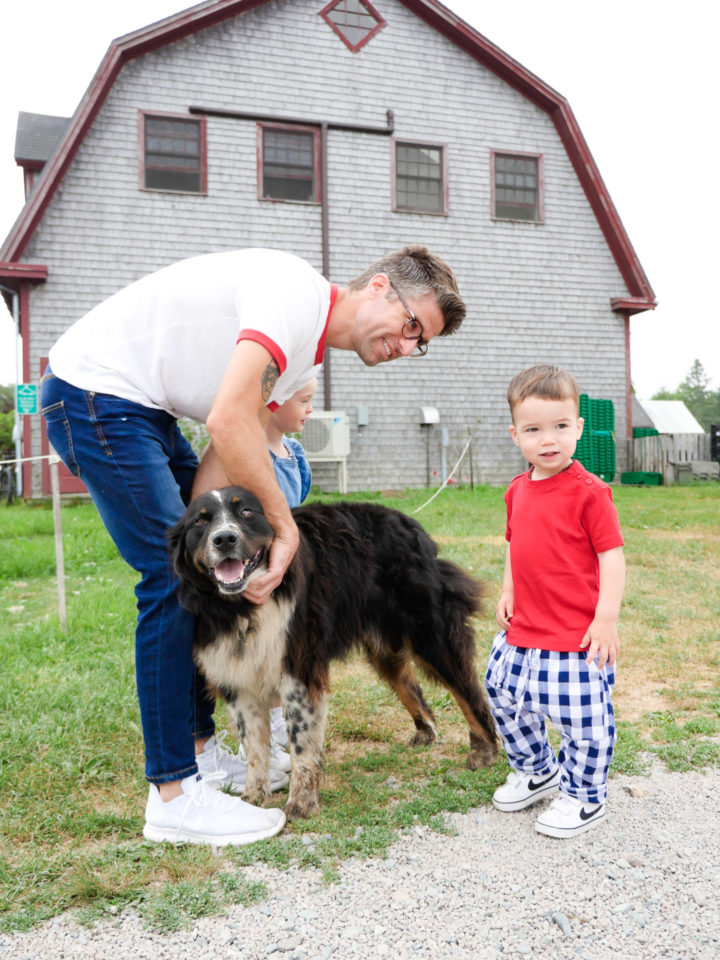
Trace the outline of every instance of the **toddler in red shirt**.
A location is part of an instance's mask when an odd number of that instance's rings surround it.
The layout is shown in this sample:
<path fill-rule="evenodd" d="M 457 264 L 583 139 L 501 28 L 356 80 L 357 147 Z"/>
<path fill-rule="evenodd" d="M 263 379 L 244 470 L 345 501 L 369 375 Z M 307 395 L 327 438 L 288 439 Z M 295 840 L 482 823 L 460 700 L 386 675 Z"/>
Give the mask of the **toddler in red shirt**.
<path fill-rule="evenodd" d="M 579 386 L 570 374 L 550 365 L 537 365 L 515 376 L 507 390 L 512 419 L 510 434 L 530 465 L 528 471 L 513 480 L 505 496 L 507 510 L 505 574 L 496 616 L 501 629 L 494 641 L 485 682 L 492 711 L 513 772 L 493 796 L 494 807 L 505 812 L 521 810 L 552 794 L 558 795 L 535 821 L 535 830 L 551 837 L 574 837 L 604 820 L 608 773 L 616 737 L 611 697 L 619 643 L 617 624 L 625 577 L 623 541 L 610 487 L 572 459 L 584 425 L 579 413 Z M 546 736 L 546 717 L 561 732 L 561 746 L 556 758 Z"/>

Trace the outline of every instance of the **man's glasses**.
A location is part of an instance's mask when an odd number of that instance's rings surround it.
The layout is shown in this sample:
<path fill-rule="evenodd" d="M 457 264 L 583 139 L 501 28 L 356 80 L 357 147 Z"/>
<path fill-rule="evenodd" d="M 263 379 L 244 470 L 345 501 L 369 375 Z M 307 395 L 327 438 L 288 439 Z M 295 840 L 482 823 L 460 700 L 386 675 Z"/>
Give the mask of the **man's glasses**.
<path fill-rule="evenodd" d="M 422 325 L 413 312 L 390 278 L 388 277 L 389 283 L 402 305 L 409 315 L 410 319 L 404 323 L 401 333 L 403 338 L 412 341 L 416 341 L 416 345 L 410 356 L 413 357 L 424 356 L 427 352 L 429 343 L 423 339 L 423 329 Z"/>

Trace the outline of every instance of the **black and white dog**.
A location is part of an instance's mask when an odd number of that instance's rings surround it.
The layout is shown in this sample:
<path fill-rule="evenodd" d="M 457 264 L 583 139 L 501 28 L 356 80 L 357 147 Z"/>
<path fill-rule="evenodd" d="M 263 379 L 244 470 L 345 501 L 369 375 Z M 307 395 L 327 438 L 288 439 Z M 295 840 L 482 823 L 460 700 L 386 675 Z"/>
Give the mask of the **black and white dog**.
<path fill-rule="evenodd" d="M 355 646 L 363 649 L 376 672 L 391 685 L 416 724 L 411 744 L 428 744 L 436 738 L 435 720 L 419 685 L 411 662 L 447 687 L 456 700 L 470 727 L 470 769 L 493 763 L 497 751 L 494 723 L 474 668 L 475 643 L 470 619 L 479 609 L 482 586 L 454 564 L 437 556 L 437 547 L 417 521 L 398 511 L 367 503 L 316 504 L 292 511 L 300 532 L 300 546 L 281 584 L 263 606 L 252 605 L 242 595 L 253 571 L 264 570 L 273 535 L 257 497 L 240 487 L 230 487 L 206 493 L 193 501 L 183 519 L 170 530 L 170 545 L 185 605 L 197 615 L 195 658 L 211 687 L 224 698 L 249 760 L 246 797 L 256 804 L 269 795 L 269 708 L 272 696 L 279 690 L 288 726 L 292 769 L 289 796 L 285 810 L 287 817 L 308 817 L 318 812 L 330 661 L 346 656 Z"/>

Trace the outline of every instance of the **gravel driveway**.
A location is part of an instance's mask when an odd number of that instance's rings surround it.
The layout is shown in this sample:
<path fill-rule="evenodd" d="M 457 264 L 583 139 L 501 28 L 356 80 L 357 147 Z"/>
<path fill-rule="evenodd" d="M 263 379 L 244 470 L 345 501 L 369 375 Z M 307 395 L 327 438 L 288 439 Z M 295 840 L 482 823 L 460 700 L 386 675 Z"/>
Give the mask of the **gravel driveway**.
<path fill-rule="evenodd" d="M 720 960 L 720 772 L 671 774 L 656 765 L 649 777 L 617 776 L 611 780 L 607 819 L 598 830 L 566 842 L 542 837 L 533 831 L 533 809 L 503 815 L 488 805 L 447 819 L 457 833 L 449 837 L 418 826 L 390 849 L 385 860 L 348 861 L 340 868 L 341 883 L 325 887 L 316 871 L 293 868 L 283 873 L 260 864 L 247 869 L 247 876 L 267 883 L 269 899 L 247 909 L 232 907 L 226 916 L 199 920 L 188 933 L 168 935 L 149 933 L 134 914 L 124 914 L 88 930 L 63 916 L 27 934 L 0 935 L 0 956 L 13 960 L 211 960 L 315 960 L 362 960 L 419 958 L 477 960 L 529 958 L 567 960 Z"/>

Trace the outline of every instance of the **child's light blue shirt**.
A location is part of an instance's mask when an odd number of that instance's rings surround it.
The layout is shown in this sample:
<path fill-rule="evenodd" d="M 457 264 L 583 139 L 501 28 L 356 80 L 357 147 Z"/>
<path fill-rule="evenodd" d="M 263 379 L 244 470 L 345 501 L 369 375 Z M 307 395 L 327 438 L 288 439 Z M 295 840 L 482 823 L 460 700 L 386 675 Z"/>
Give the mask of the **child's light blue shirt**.
<path fill-rule="evenodd" d="M 296 439 L 283 436 L 282 443 L 291 455 L 287 457 L 278 457 L 270 450 L 270 454 L 278 484 L 288 502 L 290 508 L 298 506 L 304 501 L 310 491 L 311 483 L 311 469 L 301 443 Z"/>

